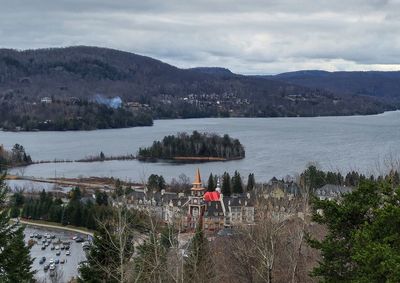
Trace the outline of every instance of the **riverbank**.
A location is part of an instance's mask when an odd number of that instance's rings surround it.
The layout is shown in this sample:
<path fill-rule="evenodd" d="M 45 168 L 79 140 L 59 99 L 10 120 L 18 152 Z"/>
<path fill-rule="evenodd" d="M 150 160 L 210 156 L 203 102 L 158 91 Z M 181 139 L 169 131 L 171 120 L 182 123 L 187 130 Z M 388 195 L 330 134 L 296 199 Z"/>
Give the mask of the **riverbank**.
<path fill-rule="evenodd" d="M 110 189 L 114 189 L 114 181 L 109 178 L 92 177 L 86 178 L 39 178 L 23 176 L 13 175 L 7 175 L 5 180 L 20 180 L 36 182 L 43 183 L 50 183 L 62 186 L 62 185 L 67 186 L 75 187 L 75 186 L 79 187 L 96 188 Z"/>

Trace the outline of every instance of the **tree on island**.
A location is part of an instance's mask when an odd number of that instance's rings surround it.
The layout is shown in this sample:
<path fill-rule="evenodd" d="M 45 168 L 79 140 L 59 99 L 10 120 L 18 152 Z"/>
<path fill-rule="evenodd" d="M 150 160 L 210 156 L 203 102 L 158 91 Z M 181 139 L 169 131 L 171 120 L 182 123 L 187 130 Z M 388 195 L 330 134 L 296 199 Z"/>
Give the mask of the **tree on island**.
<path fill-rule="evenodd" d="M 227 135 L 221 136 L 214 134 L 201 133 L 194 131 L 191 136 L 186 133 L 178 133 L 176 136 L 172 135 L 164 137 L 162 141 L 154 141 L 152 147 L 140 148 L 138 152 L 138 157 L 140 160 L 153 159 L 172 159 L 180 157 L 195 158 L 216 158 L 229 160 L 232 159 L 239 159 L 245 157 L 245 151 L 239 140 L 231 138 Z"/>

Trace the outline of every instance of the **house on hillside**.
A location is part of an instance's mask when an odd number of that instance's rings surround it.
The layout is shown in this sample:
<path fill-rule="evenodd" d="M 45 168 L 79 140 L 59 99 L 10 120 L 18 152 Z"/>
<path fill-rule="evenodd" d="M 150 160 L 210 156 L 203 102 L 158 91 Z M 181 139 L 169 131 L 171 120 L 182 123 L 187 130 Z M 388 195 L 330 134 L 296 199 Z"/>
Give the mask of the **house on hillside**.
<path fill-rule="evenodd" d="M 42 97 L 41 99 L 41 103 L 47 104 L 51 104 L 52 102 L 52 98 L 50 97 Z"/>
<path fill-rule="evenodd" d="M 329 184 L 327 184 L 322 187 L 318 189 L 315 190 L 315 195 L 321 200 L 335 200 L 340 199 L 341 196 L 345 194 L 351 193 L 353 191 L 353 187 L 335 185 Z"/>

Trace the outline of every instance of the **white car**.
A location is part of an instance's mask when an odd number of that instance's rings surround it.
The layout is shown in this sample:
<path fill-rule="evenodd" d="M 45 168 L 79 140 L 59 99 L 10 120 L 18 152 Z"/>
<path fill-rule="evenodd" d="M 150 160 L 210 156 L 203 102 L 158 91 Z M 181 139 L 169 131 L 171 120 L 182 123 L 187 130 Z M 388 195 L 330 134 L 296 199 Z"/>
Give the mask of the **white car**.
<path fill-rule="evenodd" d="M 55 247 L 56 250 L 59 250 L 60 248 L 59 244 L 58 246 L 57 244 Z"/>
<path fill-rule="evenodd" d="M 52 264 L 50 264 L 50 270 L 55 270 L 55 266 L 56 267 L 54 263 Z"/>
<path fill-rule="evenodd" d="M 49 262 L 50 266 L 52 264 L 54 264 L 54 259 L 51 258 Z"/>
<path fill-rule="evenodd" d="M 66 254 L 68 257 L 70 255 L 70 251 L 67 251 Z"/>

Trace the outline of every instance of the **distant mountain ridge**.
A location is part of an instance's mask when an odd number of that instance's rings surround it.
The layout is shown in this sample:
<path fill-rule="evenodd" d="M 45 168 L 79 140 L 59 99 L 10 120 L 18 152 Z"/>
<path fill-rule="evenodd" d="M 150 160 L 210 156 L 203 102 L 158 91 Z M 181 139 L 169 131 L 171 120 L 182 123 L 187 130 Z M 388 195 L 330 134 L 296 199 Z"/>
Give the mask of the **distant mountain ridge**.
<path fill-rule="evenodd" d="M 334 93 L 347 94 L 378 97 L 387 101 L 391 101 L 400 102 L 400 71 L 388 71 L 384 72 L 380 71 L 355 71 L 345 72 L 347 71 L 332 72 L 313 70 L 300 71 L 284 73 L 273 76 L 266 76 L 264 78 L 278 80 L 283 82 L 290 83 L 306 87 L 324 89 Z"/>
<path fill-rule="evenodd" d="M 7 127 L 13 127 L 20 118 L 25 122 L 34 119 L 36 124 L 49 120 L 64 119 L 66 115 L 70 119 L 79 119 L 80 107 L 74 106 L 74 111 L 69 111 L 77 99 L 83 105 L 98 95 L 108 98 L 120 97 L 122 106 L 128 111 L 133 111 L 141 117 L 145 114 L 157 119 L 162 118 L 231 117 L 270 117 L 336 115 L 372 114 L 394 109 L 392 105 L 378 99 L 338 90 L 327 83 L 321 83 L 321 87 L 315 87 L 315 72 L 300 76 L 300 74 L 257 77 L 234 74 L 229 69 L 214 67 L 204 67 L 188 69 L 181 69 L 152 58 L 118 50 L 96 47 L 74 46 L 70 47 L 19 51 L 10 49 L 0 49 L 0 111 L 0 120 L 8 122 Z M 50 97 L 54 103 L 43 105 L 47 111 L 41 111 L 37 106 L 43 97 Z M 115 125 L 126 124 L 118 121 L 119 114 L 114 113 Z M 65 115 L 60 114 L 60 109 L 65 109 Z"/>

